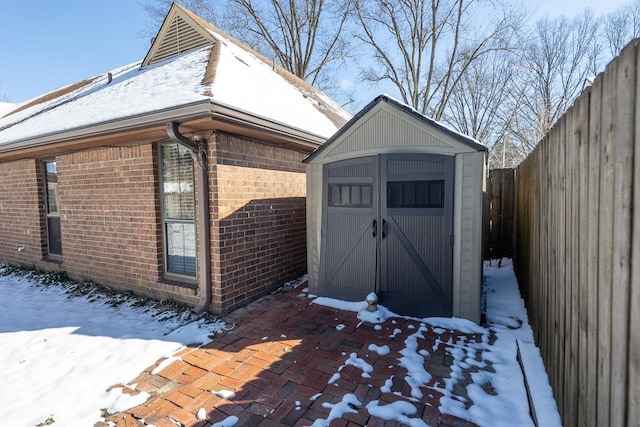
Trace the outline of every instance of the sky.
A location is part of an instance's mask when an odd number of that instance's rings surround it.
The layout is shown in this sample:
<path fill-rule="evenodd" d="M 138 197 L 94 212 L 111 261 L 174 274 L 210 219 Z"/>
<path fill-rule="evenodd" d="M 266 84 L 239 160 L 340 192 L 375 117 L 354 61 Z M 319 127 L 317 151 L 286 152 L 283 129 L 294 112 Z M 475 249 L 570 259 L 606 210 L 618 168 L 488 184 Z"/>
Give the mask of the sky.
<path fill-rule="evenodd" d="M 143 59 L 150 45 L 150 38 L 141 36 L 149 19 L 138 0 L 89 1 L 85 0 L 16 0 L 3 3 L 3 12 L 0 16 L 0 96 L 5 95 L 11 102 L 19 103 L 67 85 L 130 63 Z M 556 0 L 539 0 L 529 3 L 536 16 L 548 15 L 552 17 L 564 14 L 570 17 L 588 6 L 597 14 L 610 12 L 628 0 L 570 0 L 560 2 Z M 355 73 L 345 74 L 345 81 L 349 81 Z M 373 96 L 377 94 L 375 88 L 369 88 Z"/>

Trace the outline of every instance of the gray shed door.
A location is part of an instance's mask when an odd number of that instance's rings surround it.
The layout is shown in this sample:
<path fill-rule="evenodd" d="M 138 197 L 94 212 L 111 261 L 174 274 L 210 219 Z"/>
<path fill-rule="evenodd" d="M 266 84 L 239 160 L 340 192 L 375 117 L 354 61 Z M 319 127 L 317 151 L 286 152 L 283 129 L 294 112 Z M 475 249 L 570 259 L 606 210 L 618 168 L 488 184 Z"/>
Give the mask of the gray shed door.
<path fill-rule="evenodd" d="M 376 179 L 377 171 L 377 157 L 362 158 L 338 162 L 325 166 L 323 173 L 324 184 L 323 199 L 323 240 L 321 258 L 321 272 L 322 294 L 336 298 L 350 300 L 363 300 L 366 295 L 374 289 L 377 274 L 376 261 L 377 255 L 374 223 L 375 217 L 374 212 L 378 211 Z"/>
<path fill-rule="evenodd" d="M 454 158 L 450 156 L 389 154 L 332 163 L 324 167 L 324 205 L 320 289 L 321 295 L 350 300 L 363 300 L 368 293 L 374 291 L 378 294 L 381 304 L 398 313 L 420 316 L 450 316 L 452 312 L 452 267 Z"/>

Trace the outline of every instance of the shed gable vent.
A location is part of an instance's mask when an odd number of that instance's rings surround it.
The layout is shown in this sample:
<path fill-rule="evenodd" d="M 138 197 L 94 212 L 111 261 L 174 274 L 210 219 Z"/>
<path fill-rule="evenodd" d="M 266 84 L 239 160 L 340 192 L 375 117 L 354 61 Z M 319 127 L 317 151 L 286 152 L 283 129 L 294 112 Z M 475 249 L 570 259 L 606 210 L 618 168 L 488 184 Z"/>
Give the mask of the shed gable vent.
<path fill-rule="evenodd" d="M 212 43 L 204 37 L 195 29 L 180 17 L 176 15 L 171 23 L 158 48 L 153 56 L 149 61 L 149 65 L 163 60 L 177 54 L 203 46 Z"/>

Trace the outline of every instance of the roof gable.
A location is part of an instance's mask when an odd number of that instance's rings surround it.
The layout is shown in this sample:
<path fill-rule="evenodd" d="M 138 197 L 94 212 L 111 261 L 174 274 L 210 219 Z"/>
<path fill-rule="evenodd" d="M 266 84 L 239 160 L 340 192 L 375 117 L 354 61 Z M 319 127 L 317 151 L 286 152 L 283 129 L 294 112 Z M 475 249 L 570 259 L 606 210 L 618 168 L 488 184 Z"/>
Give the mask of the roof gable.
<path fill-rule="evenodd" d="M 156 63 L 181 53 L 214 43 L 215 39 L 210 32 L 204 28 L 197 17 L 176 3 L 173 3 L 163 22 L 161 27 L 142 63 L 142 67 Z"/>
<path fill-rule="evenodd" d="M 443 154 L 453 154 L 472 151 L 486 151 L 486 147 L 469 137 L 453 130 L 440 123 L 421 114 L 404 104 L 385 95 L 380 95 L 360 111 L 333 136 L 306 159 L 304 163 L 323 163 L 340 160 L 357 156 L 365 156 L 385 152 L 414 151 L 435 152 Z"/>

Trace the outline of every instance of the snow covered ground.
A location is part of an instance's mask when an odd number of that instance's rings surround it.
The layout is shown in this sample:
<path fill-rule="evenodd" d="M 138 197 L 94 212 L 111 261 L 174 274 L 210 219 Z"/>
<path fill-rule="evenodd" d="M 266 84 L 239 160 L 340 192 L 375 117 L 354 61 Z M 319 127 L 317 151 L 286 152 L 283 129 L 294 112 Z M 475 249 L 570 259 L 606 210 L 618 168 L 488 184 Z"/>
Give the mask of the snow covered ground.
<path fill-rule="evenodd" d="M 553 427 L 562 425 L 557 406 L 539 350 L 535 344 L 525 307 L 519 291 L 511 260 L 502 260 L 502 266 L 498 267 L 495 261 L 490 265 L 485 265 L 484 273 L 485 281 L 486 308 L 487 322 L 496 333 L 498 339 L 493 347 L 498 349 L 498 358 L 502 357 L 510 369 L 514 369 L 513 360 L 516 354 L 516 342 L 518 343 L 537 418 L 538 426 Z M 510 388 L 521 388 L 522 384 L 510 384 L 501 377 L 500 392 L 509 392 Z M 487 425 L 494 425 L 489 417 Z"/>
<path fill-rule="evenodd" d="M 141 393 L 133 397 L 122 393 L 122 388 L 106 389 L 115 384 L 125 385 L 160 358 L 170 356 L 188 344 L 209 342 L 208 335 L 222 327 L 223 323 L 190 322 L 183 317 L 126 304 L 115 307 L 106 299 L 94 296 L 69 298 L 62 287 L 38 285 L 22 277 L 0 275 L 0 426 L 34 426 L 54 423 L 61 426 L 91 426 L 101 419 L 102 409 L 115 412 L 143 403 L 149 395 Z"/>
<path fill-rule="evenodd" d="M 149 397 L 145 392 L 131 397 L 118 387 L 106 391 L 111 385 L 120 384 L 136 389 L 129 381 L 160 358 L 168 357 L 188 344 L 206 342 L 211 333 L 225 327 L 222 323 L 190 322 L 184 317 L 166 315 L 157 311 L 125 304 L 114 307 L 104 298 L 69 297 L 61 287 L 36 285 L 33 281 L 14 276 L 0 276 L 0 413 L 0 425 L 33 426 L 53 421 L 58 425 L 91 425 L 102 418 L 104 408 L 111 414 L 142 403 Z M 405 380 L 412 390 L 408 400 L 419 400 L 423 390 L 431 388 L 442 394 L 439 411 L 486 426 L 532 425 L 522 371 L 516 356 L 518 343 L 529 382 L 539 424 L 550 427 L 561 425 L 557 409 L 527 317 L 510 261 L 504 260 L 500 269 L 495 265 L 485 267 L 485 287 L 488 329 L 465 320 L 437 318 L 418 319 L 420 326 L 406 338 L 399 362 L 407 371 Z M 428 329 L 452 329 L 481 336 L 478 341 L 460 340 L 437 341 L 437 346 L 444 346 L 453 360 L 451 377 L 442 384 L 428 386 L 432 376 L 424 369 L 425 350 L 418 350 L 418 343 Z M 426 425 L 421 419 L 412 418 L 414 407 L 407 400 L 385 405 L 376 400 L 367 404 L 366 409 L 373 416 L 414 426 Z M 313 302 L 355 312 L 361 321 L 380 323 L 397 316 L 382 307 L 375 313 L 366 312 L 366 302 L 353 303 L 317 297 Z M 325 425 L 360 406 L 355 395 L 347 393 L 341 402 L 328 406 L 330 413 L 328 419 L 317 419 L 314 425 Z M 344 366 L 351 365 L 361 370 L 363 379 L 371 374 L 373 367 L 355 353 L 345 356 L 345 363 L 331 379 L 337 381 Z M 471 372 L 471 382 L 467 387 L 468 401 L 454 392 L 453 388 L 464 372 Z M 369 345 L 368 351 L 384 355 L 390 351 L 384 346 Z"/>

